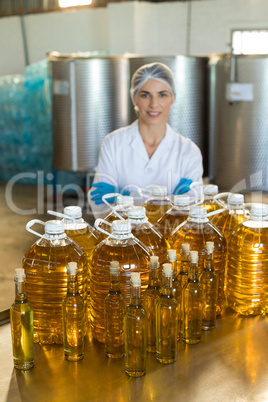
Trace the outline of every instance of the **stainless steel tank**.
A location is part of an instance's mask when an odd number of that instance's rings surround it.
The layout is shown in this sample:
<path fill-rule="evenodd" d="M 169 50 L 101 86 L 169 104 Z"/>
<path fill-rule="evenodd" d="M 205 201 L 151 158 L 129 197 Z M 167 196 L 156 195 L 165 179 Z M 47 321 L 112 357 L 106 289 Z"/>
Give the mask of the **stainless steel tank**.
<path fill-rule="evenodd" d="M 176 86 L 176 90 L 177 94 L 175 103 L 172 105 L 168 123 L 177 132 L 189 138 L 195 142 L 202 152 L 205 171 L 207 170 L 207 90 L 207 73 L 208 57 L 165 56 L 147 56 L 145 57 L 132 57 L 129 59 L 130 67 L 130 78 L 136 70 L 136 69 L 143 65 L 148 63 L 159 62 L 166 64 L 172 71 L 174 75 Z M 129 102 L 130 108 L 129 113 L 131 122 L 137 118 L 131 101 Z"/>
<path fill-rule="evenodd" d="M 268 65 L 268 56 L 244 56 L 216 55 L 210 57 L 209 78 L 210 85 L 209 120 L 209 175 L 211 180 L 219 186 L 221 190 L 237 192 L 268 191 L 268 160 L 267 156 L 268 144 Z M 226 85 L 231 82 L 239 83 L 241 87 L 248 83 L 253 89 L 253 96 L 251 100 L 243 100 L 248 97 L 241 91 L 236 94 L 242 100 L 230 101 Z"/>
<path fill-rule="evenodd" d="M 64 55 L 51 53 L 49 57 L 52 70 L 52 93 L 53 133 L 53 167 L 57 170 L 88 171 L 93 172 L 97 164 L 100 147 L 106 134 L 128 123 L 128 85 L 129 81 L 128 74 L 128 60 L 123 57 L 81 57 L 81 55 Z"/>

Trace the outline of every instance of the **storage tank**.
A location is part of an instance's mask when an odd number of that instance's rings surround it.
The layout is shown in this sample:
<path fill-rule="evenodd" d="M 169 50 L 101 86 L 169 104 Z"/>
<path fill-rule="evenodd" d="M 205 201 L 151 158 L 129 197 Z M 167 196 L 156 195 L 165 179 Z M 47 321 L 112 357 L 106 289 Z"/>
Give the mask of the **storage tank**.
<path fill-rule="evenodd" d="M 53 167 L 57 170 L 88 171 L 93 172 L 97 164 L 100 147 L 105 135 L 118 128 L 128 124 L 128 82 L 128 60 L 123 57 L 97 57 L 78 54 L 64 55 L 53 52 L 49 56 L 52 72 L 52 92 L 53 134 Z"/>
<path fill-rule="evenodd" d="M 209 174 L 211 181 L 219 186 L 222 191 L 242 192 L 259 191 L 268 191 L 268 160 L 267 156 L 268 142 L 268 78 L 267 74 L 268 66 L 268 56 L 224 55 L 214 55 L 210 57 L 209 76 L 210 91 L 209 114 L 209 141 L 210 145 L 209 152 Z"/>

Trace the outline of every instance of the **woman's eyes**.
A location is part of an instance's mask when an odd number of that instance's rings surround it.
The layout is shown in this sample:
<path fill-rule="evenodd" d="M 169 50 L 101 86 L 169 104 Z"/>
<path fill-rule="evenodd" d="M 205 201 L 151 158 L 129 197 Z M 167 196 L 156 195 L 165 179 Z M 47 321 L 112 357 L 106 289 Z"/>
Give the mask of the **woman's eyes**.
<path fill-rule="evenodd" d="M 165 92 L 160 92 L 159 95 L 160 98 L 163 98 L 168 96 L 169 95 Z M 147 93 L 142 93 L 140 96 L 143 98 L 147 98 L 151 97 L 151 95 Z"/>

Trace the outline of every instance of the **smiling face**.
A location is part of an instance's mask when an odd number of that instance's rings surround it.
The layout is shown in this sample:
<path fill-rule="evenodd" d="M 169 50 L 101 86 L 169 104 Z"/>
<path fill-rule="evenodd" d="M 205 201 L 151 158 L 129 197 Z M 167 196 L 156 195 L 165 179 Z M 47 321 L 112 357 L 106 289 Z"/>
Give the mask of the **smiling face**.
<path fill-rule="evenodd" d="M 139 120 L 143 123 L 147 125 L 166 124 L 170 111 L 170 107 L 173 102 L 172 95 L 169 88 L 165 84 L 160 81 L 152 79 L 149 79 L 139 90 L 136 97 L 135 102 L 135 106 L 139 113 Z"/>

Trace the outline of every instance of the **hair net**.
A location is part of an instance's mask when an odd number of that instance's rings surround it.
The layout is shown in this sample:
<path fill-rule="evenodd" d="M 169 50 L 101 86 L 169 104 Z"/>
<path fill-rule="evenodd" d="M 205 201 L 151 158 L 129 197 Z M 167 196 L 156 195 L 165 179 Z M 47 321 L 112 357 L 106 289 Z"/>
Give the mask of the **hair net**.
<path fill-rule="evenodd" d="M 175 101 L 176 93 L 175 83 L 173 74 L 169 67 L 162 63 L 153 63 L 147 64 L 142 66 L 138 69 L 136 71 L 132 76 L 130 92 L 133 103 L 135 104 L 135 100 L 138 92 L 141 87 L 150 79 L 158 80 L 167 86 L 170 90 L 172 95 L 173 101 Z"/>

